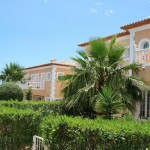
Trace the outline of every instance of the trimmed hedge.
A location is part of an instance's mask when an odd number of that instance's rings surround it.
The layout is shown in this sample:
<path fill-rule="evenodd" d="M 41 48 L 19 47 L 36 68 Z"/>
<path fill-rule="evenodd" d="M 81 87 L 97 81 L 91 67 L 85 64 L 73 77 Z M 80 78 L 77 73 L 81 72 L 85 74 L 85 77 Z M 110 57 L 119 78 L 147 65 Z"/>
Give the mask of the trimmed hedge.
<path fill-rule="evenodd" d="M 39 124 L 41 121 L 40 113 L 34 111 L 30 109 L 23 110 L 15 108 L 4 107 L 0 107 L 0 150 L 18 150 L 23 149 L 27 146 L 31 147 L 32 145 L 32 141 L 33 135 L 38 134 L 39 130 Z"/>
<path fill-rule="evenodd" d="M 117 120 L 110 120 L 112 121 L 98 119 L 92 120 L 87 119 L 83 119 L 79 117 L 71 118 L 73 117 L 61 116 L 51 116 L 44 118 L 41 125 L 41 131 L 42 135 L 46 141 L 46 145 L 47 144 L 49 149 L 62 150 L 80 150 L 84 149 L 89 150 L 99 150 L 103 149 L 108 150 L 145 150 L 146 148 L 150 148 L 150 122 L 145 122 L 143 123 L 131 121 Z"/>
<path fill-rule="evenodd" d="M 15 100 L 22 101 L 23 99 L 23 90 L 18 86 L 20 85 L 15 84 L 17 83 L 11 82 L 3 82 L 0 86 L 0 100 Z"/>
<path fill-rule="evenodd" d="M 43 116 L 51 114 L 62 114 L 63 112 L 63 110 L 61 106 L 62 106 L 62 101 L 53 101 L 49 102 L 39 101 L 38 102 L 34 101 L 24 101 L 20 102 L 16 101 L 0 101 L 0 106 L 9 107 L 11 107 L 19 109 L 32 109 L 32 110 L 41 112 Z"/>

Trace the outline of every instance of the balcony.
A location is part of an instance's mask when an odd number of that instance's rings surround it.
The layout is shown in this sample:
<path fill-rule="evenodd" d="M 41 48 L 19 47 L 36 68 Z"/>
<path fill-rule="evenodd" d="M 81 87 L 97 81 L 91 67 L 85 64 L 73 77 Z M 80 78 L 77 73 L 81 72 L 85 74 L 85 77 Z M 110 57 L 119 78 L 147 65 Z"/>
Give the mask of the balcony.
<path fill-rule="evenodd" d="M 141 66 L 150 66 L 150 48 L 148 49 L 136 49 L 135 52 L 135 60 L 134 61 L 139 63 L 143 65 Z"/>
<path fill-rule="evenodd" d="M 30 82 L 29 85 L 30 87 L 31 85 L 32 89 L 40 90 L 44 90 L 45 88 L 45 83 L 43 82 Z"/>
<path fill-rule="evenodd" d="M 32 89 L 39 90 L 44 90 L 45 88 L 45 83 L 43 82 L 27 82 L 29 83 L 21 84 L 20 83 L 20 87 L 23 89 L 28 89 L 30 86 Z"/>

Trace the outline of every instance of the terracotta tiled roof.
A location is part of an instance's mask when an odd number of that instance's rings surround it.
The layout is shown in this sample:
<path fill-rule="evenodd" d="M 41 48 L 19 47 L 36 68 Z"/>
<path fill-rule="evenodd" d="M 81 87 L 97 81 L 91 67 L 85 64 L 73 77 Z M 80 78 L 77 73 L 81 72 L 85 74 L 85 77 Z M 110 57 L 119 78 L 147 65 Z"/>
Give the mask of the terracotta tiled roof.
<path fill-rule="evenodd" d="M 71 62 L 64 60 L 65 61 L 61 61 L 51 60 L 51 62 L 46 64 L 39 65 L 25 68 L 24 70 L 27 70 L 37 68 L 49 66 L 53 65 L 62 66 L 74 67 L 77 65 L 73 62 Z"/>
<path fill-rule="evenodd" d="M 145 19 L 129 24 L 119 27 L 122 29 L 127 31 L 115 34 L 108 36 L 102 38 L 105 40 L 109 40 L 113 37 L 112 36 L 116 35 L 117 37 L 121 37 L 127 35 L 129 35 L 129 31 L 127 30 L 138 27 L 143 25 L 150 24 L 150 17 Z M 89 42 L 85 42 L 85 43 L 78 44 L 78 46 L 84 47 L 85 46 L 89 45 Z"/>
<path fill-rule="evenodd" d="M 127 31 L 123 31 L 125 32 L 122 32 L 115 34 L 104 37 L 102 39 L 106 40 L 106 41 L 111 39 L 113 36 L 120 37 L 124 36 L 129 35 L 129 32 Z M 78 46 L 82 47 L 90 45 L 89 44 L 89 42 L 85 42 L 85 43 L 78 44 Z"/>
<path fill-rule="evenodd" d="M 143 25 L 150 24 L 150 18 L 147 18 L 133 23 L 131 23 L 120 27 L 122 28 L 120 29 L 127 30 L 138 27 Z"/>
<path fill-rule="evenodd" d="M 24 70 L 32 69 L 42 67 L 50 66 L 50 63 L 46 63 L 48 64 L 44 64 L 35 66 L 24 68 Z"/>

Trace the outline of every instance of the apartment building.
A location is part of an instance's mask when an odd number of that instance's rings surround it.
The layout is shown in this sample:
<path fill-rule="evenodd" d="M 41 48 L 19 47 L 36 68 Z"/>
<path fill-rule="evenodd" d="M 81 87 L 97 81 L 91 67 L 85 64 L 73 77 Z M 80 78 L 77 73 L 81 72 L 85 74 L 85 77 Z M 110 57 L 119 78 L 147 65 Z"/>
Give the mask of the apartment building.
<path fill-rule="evenodd" d="M 26 78 L 30 79 L 24 84 L 19 85 L 24 89 L 32 88 L 33 90 L 33 99 L 36 100 L 43 100 L 47 101 L 51 100 L 62 99 L 63 97 L 62 93 L 61 92 L 62 86 L 63 88 L 62 82 L 60 82 L 60 79 L 63 75 L 68 74 L 72 74 L 72 68 L 76 66 L 76 64 L 75 63 L 64 60 L 65 61 L 57 61 L 54 59 L 52 59 L 49 63 L 36 66 L 29 67 L 24 69 L 24 70 L 26 73 Z"/>
<path fill-rule="evenodd" d="M 124 56 L 125 63 L 139 62 L 142 66 L 141 70 L 139 74 L 146 82 L 147 85 L 150 86 L 150 18 L 149 18 L 142 20 L 129 24 L 119 27 L 123 30 L 125 30 L 123 32 L 108 36 L 103 38 L 105 40 L 109 42 L 111 38 L 115 35 L 117 36 L 116 42 L 119 43 L 124 44 L 126 47 L 127 48 L 125 53 Z M 139 114 L 145 117 L 150 117 L 150 91 L 148 90 L 146 91 L 145 92 L 145 101 L 141 104 L 137 105 L 137 112 L 135 117 L 138 118 L 139 116 Z M 80 44 L 78 46 L 86 48 L 89 44 L 88 42 Z M 131 71 L 128 73 L 131 75 L 134 73 Z"/>

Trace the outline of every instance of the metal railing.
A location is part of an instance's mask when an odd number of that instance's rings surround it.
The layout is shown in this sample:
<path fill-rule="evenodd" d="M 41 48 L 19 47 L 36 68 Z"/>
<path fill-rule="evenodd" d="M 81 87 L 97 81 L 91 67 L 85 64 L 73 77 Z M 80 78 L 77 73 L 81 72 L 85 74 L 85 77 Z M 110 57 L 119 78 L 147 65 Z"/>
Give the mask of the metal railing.
<path fill-rule="evenodd" d="M 32 150 L 45 150 L 44 143 L 44 139 L 41 137 L 34 135 L 33 138 L 33 145 Z"/>

